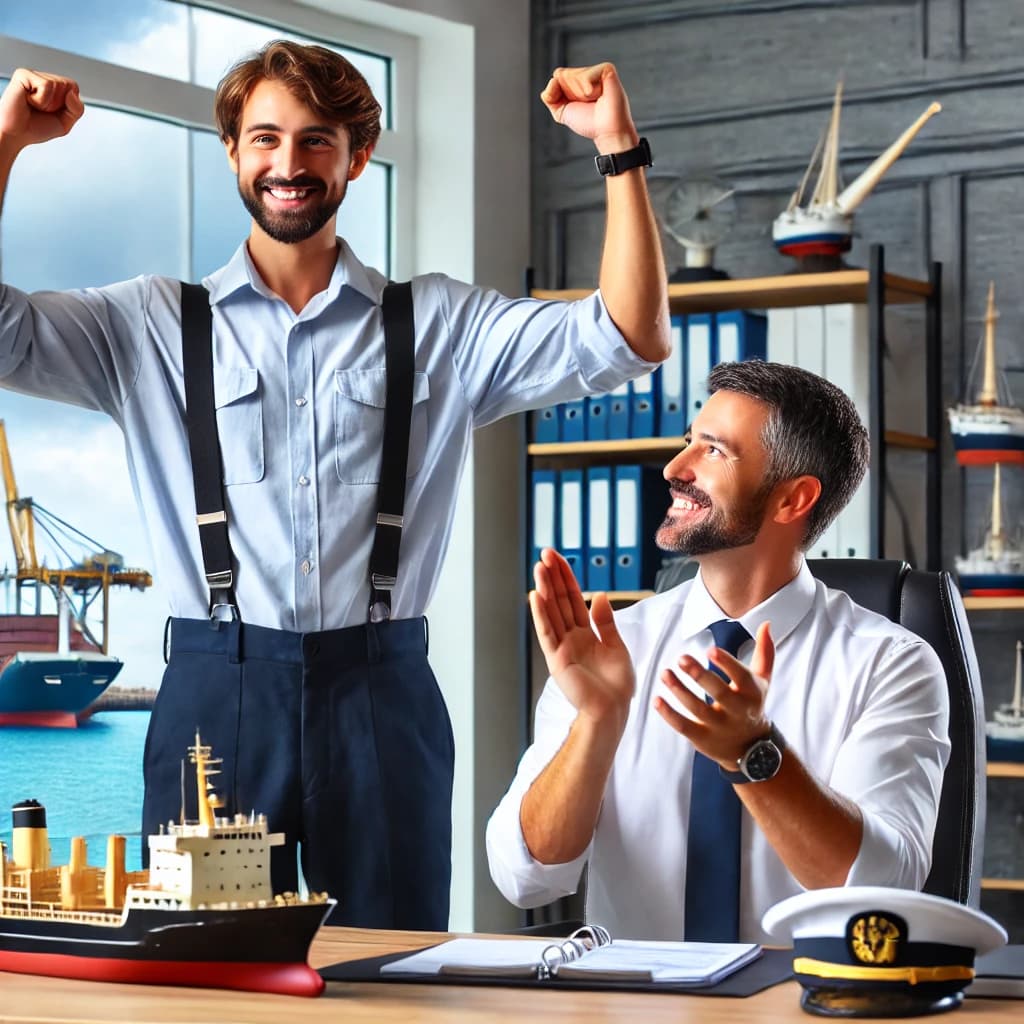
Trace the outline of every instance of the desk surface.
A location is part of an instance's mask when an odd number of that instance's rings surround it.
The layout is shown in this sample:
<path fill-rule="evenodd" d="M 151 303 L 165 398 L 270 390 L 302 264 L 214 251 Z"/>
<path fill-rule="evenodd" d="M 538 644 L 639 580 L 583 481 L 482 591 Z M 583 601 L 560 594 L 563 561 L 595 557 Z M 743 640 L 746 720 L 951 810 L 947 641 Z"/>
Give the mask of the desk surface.
<path fill-rule="evenodd" d="M 773 1024 L 813 1020 L 799 1009 L 799 986 L 791 981 L 740 1001 L 723 997 L 572 991 L 431 984 L 329 983 L 323 995 L 316 999 L 215 990 L 98 983 L 0 973 L 0 1020 L 14 1024 L 88 1024 L 129 1021 L 139 1024 L 181 1024 L 188 1021 L 215 1024 L 303 1024 L 315 1021 L 372 1021 L 377 1024 L 488 1022 L 585 1020 L 591 1024 L 643 1021 L 652 1024 L 725 1024 L 741 1018 L 748 1024 Z M 320 931 L 311 950 L 310 962 L 316 967 L 428 945 L 448 937 L 440 934 L 327 928 Z M 968 999 L 956 1013 L 965 1024 L 1021 1019 L 1021 1002 L 1008 1000 Z"/>

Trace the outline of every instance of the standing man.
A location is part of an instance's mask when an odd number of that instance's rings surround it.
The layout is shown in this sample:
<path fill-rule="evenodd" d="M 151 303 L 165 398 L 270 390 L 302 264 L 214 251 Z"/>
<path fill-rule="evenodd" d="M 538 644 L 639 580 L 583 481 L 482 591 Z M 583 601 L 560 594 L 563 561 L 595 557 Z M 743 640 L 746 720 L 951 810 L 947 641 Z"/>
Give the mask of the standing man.
<path fill-rule="evenodd" d="M 381 274 L 362 265 L 335 229 L 348 183 L 364 171 L 379 134 L 379 106 L 358 70 L 329 49 L 278 41 L 236 64 L 218 86 L 215 118 L 253 228 L 230 262 L 204 281 L 208 295 L 151 275 L 99 289 L 28 295 L 0 287 L 0 385 L 105 411 L 123 428 L 130 471 L 171 604 L 170 655 L 146 743 L 144 833 L 180 815 L 179 761 L 198 727 L 220 757 L 229 813 L 261 809 L 288 840 L 271 865 L 276 890 L 296 888 L 296 843 L 308 884 L 339 899 L 333 924 L 443 930 L 448 919 L 453 742 L 447 711 L 427 661 L 424 612 L 440 569 L 471 429 L 501 416 L 611 388 L 652 368 L 669 351 L 666 276 L 644 177 L 651 155 L 634 127 L 625 95 L 612 65 L 556 70 L 541 97 L 555 119 L 595 142 L 608 184 L 607 232 L 598 293 L 573 304 L 515 300 L 432 273 L 411 282 L 411 312 Z M 67 134 L 84 111 L 75 81 L 19 68 L 0 100 L 0 188 L 22 148 Z"/>
<path fill-rule="evenodd" d="M 486 831 L 491 874 L 500 890 L 515 904 L 531 908 L 576 891 L 583 865 L 588 864 L 587 917 L 623 937 L 768 942 L 759 925 L 767 907 L 804 889 L 856 884 L 920 888 L 926 880 L 945 764 L 948 758 L 948 694 L 941 662 L 926 642 L 812 578 L 803 555 L 852 497 L 868 465 L 868 438 L 851 401 L 834 385 L 797 367 L 756 361 L 718 365 L 709 376 L 710 397 L 693 423 L 690 442 L 664 469 L 672 502 L 656 538 L 661 548 L 698 561 L 698 577 L 613 615 L 606 597 L 597 595 L 589 615 L 565 560 L 548 548 L 537 566 L 530 608 L 551 676 L 537 706 L 534 740 Z"/>

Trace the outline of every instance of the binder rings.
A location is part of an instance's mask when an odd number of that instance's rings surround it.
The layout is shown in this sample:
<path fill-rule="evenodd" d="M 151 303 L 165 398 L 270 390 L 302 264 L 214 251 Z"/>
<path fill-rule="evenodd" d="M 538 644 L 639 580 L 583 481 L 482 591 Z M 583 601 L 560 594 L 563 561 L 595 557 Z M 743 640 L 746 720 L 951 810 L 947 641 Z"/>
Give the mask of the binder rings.
<path fill-rule="evenodd" d="M 637 465 L 621 465 L 614 467 L 614 499 L 615 511 L 613 589 L 617 591 L 632 591 L 652 588 L 661 559 L 654 541 L 654 535 L 669 506 L 668 489 L 659 469 Z"/>
<path fill-rule="evenodd" d="M 630 382 L 626 382 L 609 393 L 608 437 L 614 440 L 625 439 L 631 436 L 631 387 Z"/>
<path fill-rule="evenodd" d="M 584 402 L 583 398 L 561 404 L 562 411 L 560 441 L 565 442 L 582 441 L 586 439 L 586 424 Z"/>
<path fill-rule="evenodd" d="M 586 567 L 587 589 L 591 591 L 607 591 L 612 589 L 612 526 L 614 514 L 611 467 L 594 467 L 586 470 L 587 502 L 587 528 Z"/>
<path fill-rule="evenodd" d="M 559 492 L 558 496 L 559 512 L 558 548 L 570 566 L 582 589 L 587 589 L 586 578 L 586 565 L 584 555 L 584 529 L 586 514 L 584 487 L 584 474 L 582 469 L 561 470 L 558 475 Z"/>
<path fill-rule="evenodd" d="M 707 378 L 712 366 L 715 348 L 713 315 L 709 313 L 689 314 L 686 319 L 687 334 L 685 388 L 686 392 L 686 426 L 690 425 L 708 398 Z"/>
<path fill-rule="evenodd" d="M 531 573 L 528 573 L 528 579 L 532 579 L 532 564 L 539 560 L 541 550 L 545 547 L 557 548 L 557 478 L 554 470 L 532 470 L 531 477 L 532 543 L 532 552 Z"/>
<path fill-rule="evenodd" d="M 767 351 L 767 341 L 768 321 L 766 316 L 745 310 L 731 310 L 718 313 L 715 317 L 716 353 L 715 362 L 734 362 L 757 358 L 764 359 Z"/>
<path fill-rule="evenodd" d="M 685 333 L 685 316 L 675 314 L 671 319 L 671 353 L 656 371 L 656 375 L 660 377 L 659 436 L 682 436 L 686 430 L 684 369 L 686 348 Z"/>
<path fill-rule="evenodd" d="M 608 419 L 610 399 L 608 395 L 597 395 L 586 398 L 584 404 L 584 409 L 586 421 L 585 426 L 585 434 L 586 440 L 607 440 L 609 436 L 609 428 Z"/>
<path fill-rule="evenodd" d="M 637 378 L 632 382 L 631 395 L 631 437 L 651 437 L 656 435 L 657 427 L 656 405 L 657 399 L 656 385 L 659 379 L 653 371 Z"/>

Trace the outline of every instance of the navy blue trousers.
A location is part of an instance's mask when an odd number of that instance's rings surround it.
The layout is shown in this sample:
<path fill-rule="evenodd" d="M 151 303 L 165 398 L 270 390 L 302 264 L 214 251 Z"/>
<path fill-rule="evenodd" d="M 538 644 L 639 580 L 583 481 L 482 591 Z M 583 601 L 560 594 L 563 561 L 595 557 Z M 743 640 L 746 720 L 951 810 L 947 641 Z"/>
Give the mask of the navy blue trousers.
<path fill-rule="evenodd" d="M 302 635 L 238 623 L 172 619 L 170 657 L 152 714 L 144 753 L 143 839 L 169 820 L 179 821 L 182 801 L 181 763 L 199 728 L 202 740 L 223 760 L 222 773 L 211 781 L 226 803 L 218 815 L 265 813 L 271 830 L 285 833 L 286 845 L 273 849 L 271 867 L 274 892 L 297 890 L 297 845 L 307 886 L 339 900 L 328 923 L 364 927 L 447 930 L 451 865 L 451 810 L 454 746 L 448 711 L 427 660 L 425 619 L 417 618 Z M 194 784 L 185 788 L 185 814 L 192 820 L 198 815 Z"/>

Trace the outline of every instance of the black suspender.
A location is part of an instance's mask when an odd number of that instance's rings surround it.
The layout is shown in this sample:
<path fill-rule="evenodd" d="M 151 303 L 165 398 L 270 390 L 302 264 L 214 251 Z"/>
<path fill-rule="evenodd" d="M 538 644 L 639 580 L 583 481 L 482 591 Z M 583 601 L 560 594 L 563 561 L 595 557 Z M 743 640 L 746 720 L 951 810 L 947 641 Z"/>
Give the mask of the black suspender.
<path fill-rule="evenodd" d="M 187 424 L 198 525 L 205 573 L 210 592 L 211 616 L 217 607 L 226 607 L 237 614 L 214 393 L 212 323 L 208 292 L 200 285 L 182 283 L 181 296 L 183 359 Z M 415 336 L 411 283 L 390 284 L 384 289 L 382 307 L 384 327 L 387 386 L 381 474 L 379 485 L 375 532 L 369 567 L 371 594 L 369 612 L 370 621 L 385 621 L 391 618 L 391 593 L 396 583 L 402 531 L 409 442 L 413 400 Z"/>
<path fill-rule="evenodd" d="M 404 515 L 404 504 L 413 398 L 414 366 L 414 319 L 411 282 L 398 284 L 391 283 L 384 288 L 382 306 L 385 337 L 386 377 L 387 384 L 381 472 L 378 497 L 374 542 L 370 558 L 370 621 L 383 621 L 391 618 L 391 593 L 396 583 Z"/>
<path fill-rule="evenodd" d="M 230 544 L 229 540 L 214 392 L 212 318 L 208 293 L 202 286 L 183 282 L 181 292 L 183 363 L 187 423 L 197 519 L 207 585 L 210 589 L 210 615 L 219 606 L 228 608 L 237 616 Z"/>

